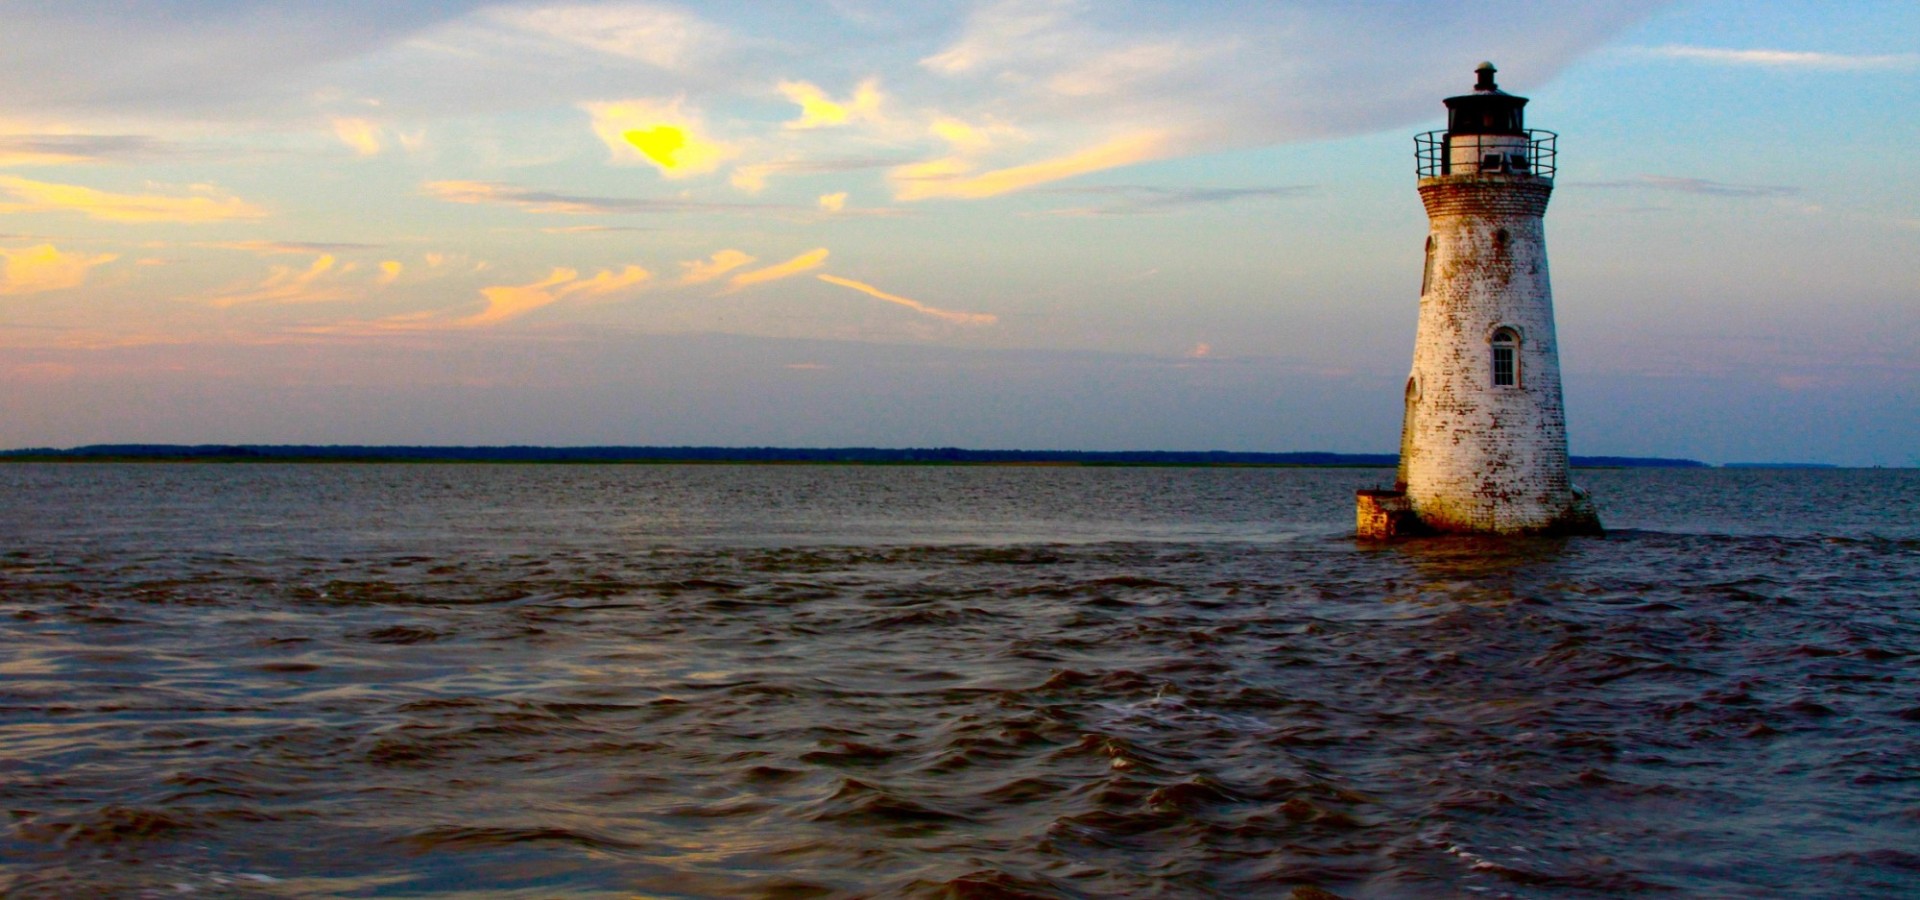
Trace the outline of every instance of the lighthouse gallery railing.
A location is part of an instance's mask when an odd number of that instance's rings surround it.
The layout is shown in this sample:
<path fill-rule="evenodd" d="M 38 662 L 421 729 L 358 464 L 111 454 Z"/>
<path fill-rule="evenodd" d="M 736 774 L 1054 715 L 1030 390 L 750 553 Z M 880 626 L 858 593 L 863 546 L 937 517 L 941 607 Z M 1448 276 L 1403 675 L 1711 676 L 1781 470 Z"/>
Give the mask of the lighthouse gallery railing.
<path fill-rule="evenodd" d="M 1552 178 L 1557 168 L 1557 133 L 1543 130 L 1526 130 L 1523 140 L 1520 135 L 1457 135 L 1450 144 L 1447 130 L 1441 130 L 1415 135 L 1418 176 L 1423 178 L 1452 174 L 1489 173 L 1524 174 Z M 1455 161 L 1459 155 L 1478 162 Z M 1475 149 L 1469 156 L 1465 152 L 1469 146 Z"/>

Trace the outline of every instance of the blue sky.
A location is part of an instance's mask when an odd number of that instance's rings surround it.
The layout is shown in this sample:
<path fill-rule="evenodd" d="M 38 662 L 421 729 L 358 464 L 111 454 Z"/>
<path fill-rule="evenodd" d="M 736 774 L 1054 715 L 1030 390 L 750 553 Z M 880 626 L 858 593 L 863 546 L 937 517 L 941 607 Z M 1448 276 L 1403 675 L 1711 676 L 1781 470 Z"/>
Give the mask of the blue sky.
<path fill-rule="evenodd" d="M 975 447 L 1389 451 L 1398 439 L 1399 391 L 1411 354 L 1424 219 L 1413 186 L 1411 134 L 1441 126 L 1441 98 L 1468 89 L 1478 60 L 1498 62 L 1502 87 L 1531 97 L 1529 124 L 1561 133 L 1562 165 L 1547 222 L 1574 453 L 1920 465 L 1920 116 L 1920 8 L 1910 3 L 931 2 L 104 2 L 8 3 L 12 52 L 0 58 L 0 347 L 0 446 L 109 442 L 959 445 Z"/>

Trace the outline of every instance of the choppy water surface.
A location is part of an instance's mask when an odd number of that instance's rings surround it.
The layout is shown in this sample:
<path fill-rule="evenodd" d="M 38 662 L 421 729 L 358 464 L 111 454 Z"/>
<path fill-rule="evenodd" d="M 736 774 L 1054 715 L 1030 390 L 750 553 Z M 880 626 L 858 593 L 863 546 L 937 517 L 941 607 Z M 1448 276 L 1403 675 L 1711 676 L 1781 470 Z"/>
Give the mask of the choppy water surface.
<path fill-rule="evenodd" d="M 878 897 L 1311 897 L 1589 897 L 1640 893 L 1902 897 L 1920 885 L 1920 472 L 1583 472 L 1614 534 L 1567 541 L 1434 540 L 1374 548 L 1351 541 L 1351 490 L 1388 476 L 1374 471 L 1013 468 L 9 465 L 0 469 L 0 885 L 7 895 Z"/>

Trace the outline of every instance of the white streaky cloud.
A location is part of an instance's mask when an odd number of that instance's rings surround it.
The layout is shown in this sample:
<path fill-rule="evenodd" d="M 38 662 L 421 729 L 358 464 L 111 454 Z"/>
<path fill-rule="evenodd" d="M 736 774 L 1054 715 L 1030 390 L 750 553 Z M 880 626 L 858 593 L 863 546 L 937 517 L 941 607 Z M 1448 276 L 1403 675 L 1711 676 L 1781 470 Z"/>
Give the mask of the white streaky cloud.
<path fill-rule="evenodd" d="M 848 288 L 889 303 L 900 305 L 919 313 L 956 324 L 976 326 L 993 325 L 999 320 L 996 315 L 947 310 L 931 306 L 915 300 L 886 292 L 866 283 L 829 274 L 819 274 L 815 277 L 824 282 Z"/>
<path fill-rule="evenodd" d="M 170 120 L 181 124 L 274 120 L 293 126 L 310 115 L 313 74 L 328 64 L 363 57 L 390 47 L 423 28 L 466 14 L 478 1 L 367 4 L 291 0 L 202 3 L 134 3 L 64 0 L 58 3 L 5 3 L 8 51 L 0 54 L 0 108 L 16 114 L 91 115 L 118 118 L 129 112 L 148 122 Z"/>
<path fill-rule="evenodd" d="M 1655 47 L 1632 48 L 1634 52 L 1646 55 L 1714 64 L 1785 69 L 1804 69 L 1849 71 L 1872 70 L 1904 70 L 1920 68 L 1920 54 L 1912 53 L 1869 55 L 1771 49 L 1741 49 L 1680 45 L 1664 45 Z"/>
<path fill-rule="evenodd" d="M 90 254 L 60 251 L 52 243 L 20 248 L 0 248 L 0 296 L 27 295 L 75 288 L 84 284 L 91 269 L 118 259 L 118 254 Z"/>
<path fill-rule="evenodd" d="M 998 62 L 1033 44 L 1037 36 L 1043 40 L 1051 29 L 1086 8 L 1085 0 L 1000 0 L 978 9 L 972 14 L 960 39 L 945 50 L 921 60 L 923 67 L 948 75 L 957 75 L 972 72 L 988 64 Z"/>
<path fill-rule="evenodd" d="M 1386 2 L 1327 3 L 1221 0 L 1201 16 L 1182 6 L 1121 0 L 1002 0 L 977 7 L 944 50 L 921 59 L 922 68 L 947 80 L 952 91 L 990 91 L 996 116 L 1029 130 L 1036 154 L 1056 157 L 1105 133 L 1158 132 L 1167 138 L 1161 156 L 1179 156 L 1247 146 L 1335 137 L 1409 125 L 1434 116 L 1435 99 L 1471 83 L 1472 61 L 1489 56 L 1500 61 L 1510 90 L 1538 84 L 1662 4 L 1661 0 L 1624 0 L 1618 3 L 1537 4 L 1526 0 L 1490 0 L 1469 6 L 1422 5 L 1412 29 L 1407 4 Z M 971 164 L 987 163 L 981 152 L 953 153 Z M 948 112 L 965 118 L 970 109 L 952 105 Z M 1460 47 L 1473 47 L 1474 56 L 1463 60 Z"/>
<path fill-rule="evenodd" d="M 1060 70 L 1046 80 L 1048 90 L 1067 97 L 1088 97 L 1129 92 L 1142 83 L 1187 67 L 1201 64 L 1225 48 L 1201 49 L 1177 42 L 1148 42 L 1095 54 L 1083 63 Z"/>
<path fill-rule="evenodd" d="M 666 70 L 681 70 L 696 59 L 712 53 L 728 43 L 727 31 L 685 11 L 661 4 L 627 2 L 623 3 L 576 3 L 538 6 L 518 5 L 490 9 L 484 14 L 487 19 L 567 45 L 635 61 Z"/>
<path fill-rule="evenodd" d="M 848 197 L 848 192 L 838 192 L 831 194 L 821 195 L 818 199 L 818 205 L 822 211 L 830 213 L 842 212 L 845 208 Z"/>
<path fill-rule="evenodd" d="M 1243 44 L 1236 29 L 1198 30 L 1195 38 L 1167 37 L 1169 31 L 1196 31 L 1192 22 L 1167 23 L 1167 28 L 1156 28 L 1151 21 L 1137 23 L 1133 31 L 1091 21 L 1104 7 L 1079 0 L 1003 0 L 974 12 L 959 40 L 945 51 L 922 60 L 924 67 L 951 77 L 988 76 L 1066 98 L 1134 95 L 1171 75 L 1207 66 Z M 1247 18 L 1228 12 L 1222 19 L 1240 26 Z M 1268 3 L 1268 14 L 1283 4 Z"/>
<path fill-rule="evenodd" d="M 383 147 L 379 126 L 369 120 L 358 118 L 334 118 L 331 123 L 335 134 L 340 141 L 355 151 L 359 156 L 368 157 L 379 155 Z"/>

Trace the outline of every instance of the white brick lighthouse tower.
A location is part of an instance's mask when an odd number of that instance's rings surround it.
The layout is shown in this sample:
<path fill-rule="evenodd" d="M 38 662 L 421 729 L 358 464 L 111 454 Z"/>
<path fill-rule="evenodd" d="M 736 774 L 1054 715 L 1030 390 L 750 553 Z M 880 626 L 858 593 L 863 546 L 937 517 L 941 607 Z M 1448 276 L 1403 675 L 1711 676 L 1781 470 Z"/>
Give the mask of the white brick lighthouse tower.
<path fill-rule="evenodd" d="M 1357 521 L 1362 538 L 1425 532 L 1516 534 L 1599 533 L 1600 523 L 1590 503 L 1571 484 L 1543 222 L 1555 169 L 1555 134 L 1524 128 L 1523 109 L 1528 100 L 1497 89 L 1492 63 L 1482 63 L 1473 93 L 1447 98 L 1448 129 L 1416 137 L 1420 195 L 1430 221 L 1412 371 L 1407 383 L 1399 468 L 1394 491 L 1360 491 Z"/>

